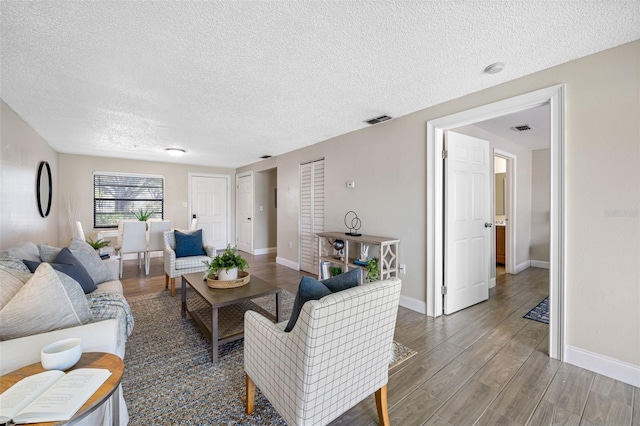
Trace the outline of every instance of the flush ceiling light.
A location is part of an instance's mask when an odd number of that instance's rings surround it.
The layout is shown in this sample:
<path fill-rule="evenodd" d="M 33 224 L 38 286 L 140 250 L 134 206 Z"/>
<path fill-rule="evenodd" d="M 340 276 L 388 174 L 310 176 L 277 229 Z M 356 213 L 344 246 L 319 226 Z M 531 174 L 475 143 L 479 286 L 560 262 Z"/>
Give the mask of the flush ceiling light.
<path fill-rule="evenodd" d="M 504 68 L 504 63 L 502 62 L 497 62 L 492 64 L 485 67 L 484 72 L 488 74 L 495 74 L 501 72 Z"/>
<path fill-rule="evenodd" d="M 169 155 L 179 157 L 177 156 L 181 156 L 186 152 L 184 149 L 176 148 L 166 148 L 165 150 Z"/>

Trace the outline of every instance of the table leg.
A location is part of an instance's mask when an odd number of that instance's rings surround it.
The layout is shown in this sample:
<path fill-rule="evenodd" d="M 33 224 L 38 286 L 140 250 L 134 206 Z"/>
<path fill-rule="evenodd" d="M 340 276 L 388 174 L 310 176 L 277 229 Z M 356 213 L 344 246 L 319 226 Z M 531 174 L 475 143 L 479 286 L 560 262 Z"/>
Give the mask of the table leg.
<path fill-rule="evenodd" d="M 182 288 L 181 295 L 182 293 L 181 300 L 181 314 L 182 318 L 186 318 L 186 287 L 187 285 L 186 280 L 183 276 L 182 279 Z"/>
<path fill-rule="evenodd" d="M 120 386 L 122 385 L 118 385 L 112 395 L 112 425 L 115 426 L 119 426 L 119 416 L 120 412 L 119 408 L 120 392 Z"/>
<path fill-rule="evenodd" d="M 218 308 L 212 308 L 212 362 L 215 363 L 218 361 L 218 350 L 219 344 L 218 337 L 219 339 L 218 332 Z"/>
<path fill-rule="evenodd" d="M 280 322 L 281 321 L 280 317 L 282 310 L 281 301 L 280 292 L 278 292 L 275 294 L 276 300 L 276 322 Z"/>

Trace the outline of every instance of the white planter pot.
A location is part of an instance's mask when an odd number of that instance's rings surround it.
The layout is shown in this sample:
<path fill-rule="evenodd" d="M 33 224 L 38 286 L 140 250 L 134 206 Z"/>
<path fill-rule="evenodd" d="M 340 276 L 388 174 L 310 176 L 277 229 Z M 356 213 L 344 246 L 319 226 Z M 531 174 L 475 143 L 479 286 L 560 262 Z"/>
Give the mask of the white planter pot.
<path fill-rule="evenodd" d="M 222 269 L 218 271 L 218 280 L 223 281 L 227 281 L 236 280 L 238 276 L 238 267 L 227 270 L 223 269 Z"/>

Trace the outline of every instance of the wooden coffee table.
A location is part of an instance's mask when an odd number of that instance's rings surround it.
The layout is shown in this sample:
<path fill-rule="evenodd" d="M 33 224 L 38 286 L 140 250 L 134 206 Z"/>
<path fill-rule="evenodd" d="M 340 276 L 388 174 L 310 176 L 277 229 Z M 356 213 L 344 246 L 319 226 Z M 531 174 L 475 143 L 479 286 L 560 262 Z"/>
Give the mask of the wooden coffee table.
<path fill-rule="evenodd" d="M 240 339 L 244 336 L 243 323 L 243 315 L 246 310 L 257 310 L 272 317 L 276 322 L 280 322 L 281 306 L 280 289 L 252 275 L 249 283 L 240 287 L 228 289 L 213 289 L 208 287 L 202 272 L 182 275 L 182 303 L 181 314 L 184 319 L 188 313 L 205 336 L 212 344 L 212 362 L 218 362 L 219 345 Z M 275 294 L 275 317 L 250 301 L 271 294 Z M 225 324 L 225 330 L 219 331 L 219 309 L 232 306 L 235 315 L 230 315 L 235 324 Z M 187 306 L 187 286 L 193 288 L 205 304 L 207 309 L 198 309 L 194 306 Z M 211 324 L 205 317 L 208 313 L 210 306 Z"/>
<path fill-rule="evenodd" d="M 68 422 L 74 423 L 92 412 L 100 406 L 112 395 L 114 395 L 112 409 L 113 425 L 119 425 L 119 387 L 124 370 L 124 363 L 122 359 L 115 355 L 107 353 L 97 352 L 83 353 L 78 363 L 68 370 L 69 371 L 79 368 L 99 368 L 108 369 L 112 373 L 107 380 L 85 403 Z M 5 375 L 0 377 L 0 393 L 4 392 L 17 382 L 26 377 L 45 371 L 39 362 L 21 368 Z M 44 423 L 32 423 L 29 425 L 36 425 L 46 426 L 62 424 L 66 424 L 67 422 L 48 422 Z"/>

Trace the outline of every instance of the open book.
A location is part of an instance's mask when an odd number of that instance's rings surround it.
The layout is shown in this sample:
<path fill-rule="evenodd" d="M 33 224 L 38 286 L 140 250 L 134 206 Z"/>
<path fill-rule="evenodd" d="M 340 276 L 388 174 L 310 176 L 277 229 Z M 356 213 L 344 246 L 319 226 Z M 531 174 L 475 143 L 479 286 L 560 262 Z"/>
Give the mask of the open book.
<path fill-rule="evenodd" d="M 86 368 L 74 369 L 66 374 L 62 371 L 56 370 L 47 371 L 24 378 L 0 395 L 0 424 L 9 422 L 18 423 L 32 423 L 69 420 L 100 387 L 112 373 L 106 369 Z"/>

